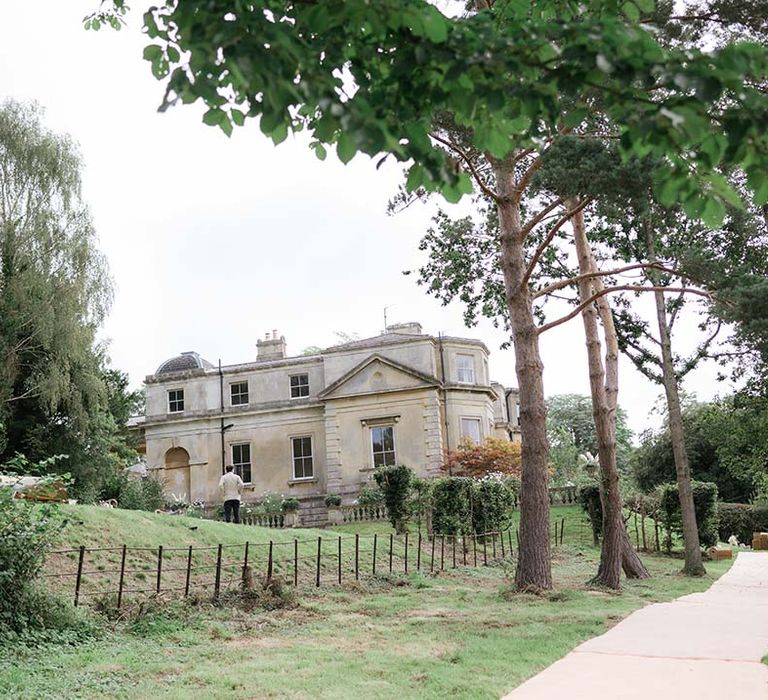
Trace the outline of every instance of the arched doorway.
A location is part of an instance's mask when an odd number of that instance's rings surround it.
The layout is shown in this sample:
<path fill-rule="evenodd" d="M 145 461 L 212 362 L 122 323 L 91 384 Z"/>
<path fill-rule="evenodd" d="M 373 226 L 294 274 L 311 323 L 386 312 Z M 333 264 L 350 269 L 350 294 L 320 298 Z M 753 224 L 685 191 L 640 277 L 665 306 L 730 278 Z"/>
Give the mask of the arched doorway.
<path fill-rule="evenodd" d="M 190 468 L 189 463 L 189 454 L 184 448 L 178 447 L 167 450 L 165 457 L 165 465 L 166 487 L 168 493 L 172 494 L 178 498 L 187 502 L 191 500 Z"/>

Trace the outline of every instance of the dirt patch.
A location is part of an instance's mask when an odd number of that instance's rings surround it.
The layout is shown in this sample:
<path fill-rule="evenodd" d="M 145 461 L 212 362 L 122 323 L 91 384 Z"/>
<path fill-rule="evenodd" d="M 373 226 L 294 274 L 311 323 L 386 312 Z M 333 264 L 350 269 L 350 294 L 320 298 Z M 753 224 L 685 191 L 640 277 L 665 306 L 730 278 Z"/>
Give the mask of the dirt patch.
<path fill-rule="evenodd" d="M 240 638 L 229 640 L 225 643 L 225 647 L 236 649 L 243 649 L 247 648 L 258 649 L 285 648 L 291 646 L 291 641 L 273 637 L 254 637 L 252 638 Z"/>
<path fill-rule="evenodd" d="M 466 614 L 460 611 L 442 608 L 436 608 L 434 609 L 419 609 L 407 611 L 404 615 L 411 620 L 449 619 L 458 620 L 465 618 Z"/>

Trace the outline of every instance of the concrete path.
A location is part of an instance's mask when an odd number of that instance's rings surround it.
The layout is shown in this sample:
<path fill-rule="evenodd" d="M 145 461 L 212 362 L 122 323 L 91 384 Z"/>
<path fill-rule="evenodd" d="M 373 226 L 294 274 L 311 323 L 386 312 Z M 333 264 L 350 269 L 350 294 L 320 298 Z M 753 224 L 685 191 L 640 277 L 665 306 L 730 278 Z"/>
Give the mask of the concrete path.
<path fill-rule="evenodd" d="M 669 603 L 654 604 L 636 611 L 605 634 L 582 644 L 566 656 L 507 695 L 504 700 L 582 700 L 768 700 L 768 666 L 760 662 L 768 652 L 768 552 L 741 552 L 729 571 L 704 592 L 687 595 Z"/>

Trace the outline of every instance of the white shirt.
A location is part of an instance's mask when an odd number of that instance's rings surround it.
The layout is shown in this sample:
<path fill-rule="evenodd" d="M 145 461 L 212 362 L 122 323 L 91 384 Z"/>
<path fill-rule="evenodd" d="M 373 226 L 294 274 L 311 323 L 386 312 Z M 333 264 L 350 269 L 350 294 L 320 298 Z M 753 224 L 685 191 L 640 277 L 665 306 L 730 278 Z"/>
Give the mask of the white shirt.
<path fill-rule="evenodd" d="M 231 500 L 241 500 L 241 494 L 244 483 L 238 474 L 233 471 L 224 474 L 221 478 L 219 484 L 219 489 L 224 501 Z"/>

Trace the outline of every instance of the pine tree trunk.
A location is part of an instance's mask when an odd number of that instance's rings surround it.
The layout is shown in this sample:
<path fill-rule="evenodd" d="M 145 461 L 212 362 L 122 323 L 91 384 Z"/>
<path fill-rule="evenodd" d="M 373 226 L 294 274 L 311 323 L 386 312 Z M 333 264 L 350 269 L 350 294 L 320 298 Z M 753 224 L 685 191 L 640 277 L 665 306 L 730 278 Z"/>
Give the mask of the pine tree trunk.
<path fill-rule="evenodd" d="M 600 467 L 601 499 L 603 510 L 603 535 L 600 565 L 592 583 L 614 589 L 620 588 L 622 567 L 630 578 L 645 578 L 648 573 L 631 544 L 622 516 L 622 507 L 616 458 L 616 419 L 618 388 L 618 344 L 612 316 L 607 303 L 591 304 L 582 311 L 587 349 L 594 422 L 598 444 L 598 459 Z M 595 271 L 596 267 L 586 235 L 583 213 L 577 211 L 572 220 L 580 273 L 585 274 Z M 587 300 L 602 284 L 599 278 L 583 279 L 578 283 L 581 300 Z M 602 362 L 598 315 L 602 321 L 605 338 L 605 366 Z M 566 206 L 573 208 L 576 202 L 568 202 Z"/>
<path fill-rule="evenodd" d="M 702 576 L 707 573 L 701 558 L 701 544 L 699 540 L 699 530 L 696 520 L 696 510 L 693 503 L 693 490 L 691 486 L 691 471 L 685 446 L 685 435 L 683 431 L 683 413 L 681 408 L 674 362 L 672 358 L 672 340 L 669 330 L 666 305 L 664 301 L 664 292 L 653 292 L 656 305 L 656 318 L 659 328 L 659 339 L 661 346 L 661 370 L 669 415 L 669 431 L 672 438 L 672 453 L 675 459 L 675 471 L 677 475 L 677 489 L 680 500 L 680 510 L 683 522 L 683 541 L 685 548 L 685 564 L 682 572 L 689 576 Z M 645 242 L 649 260 L 654 260 L 653 239 L 650 222 L 645 222 Z"/>
<path fill-rule="evenodd" d="M 501 254 L 501 264 L 504 276 L 507 302 L 515 354 L 520 404 L 520 428 L 522 441 L 519 550 L 515 582 L 519 590 L 538 591 L 552 588 L 549 531 L 549 518 L 548 475 L 549 449 L 546 431 L 546 409 L 543 384 L 543 365 L 539 351 L 538 329 L 535 323 L 531 298 L 528 286 L 524 281 L 526 266 L 521 220 L 519 194 L 515 187 L 513 167 L 497 162 L 494 167 L 497 183 Z"/>
<path fill-rule="evenodd" d="M 685 559 L 683 573 L 690 576 L 702 576 L 707 573 L 703 564 L 692 490 L 690 468 L 686 450 L 678 385 L 671 348 L 671 338 L 665 303 L 664 292 L 658 291 L 654 293 L 662 359 L 662 377 L 668 406 L 669 424 L 675 465 L 682 519 Z M 649 260 L 655 260 L 652 234 L 650 222 L 646 221 L 645 228 L 646 243 Z"/>

